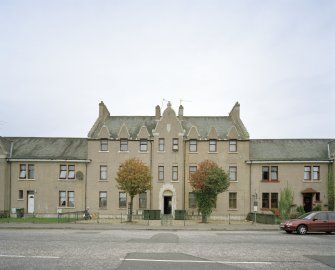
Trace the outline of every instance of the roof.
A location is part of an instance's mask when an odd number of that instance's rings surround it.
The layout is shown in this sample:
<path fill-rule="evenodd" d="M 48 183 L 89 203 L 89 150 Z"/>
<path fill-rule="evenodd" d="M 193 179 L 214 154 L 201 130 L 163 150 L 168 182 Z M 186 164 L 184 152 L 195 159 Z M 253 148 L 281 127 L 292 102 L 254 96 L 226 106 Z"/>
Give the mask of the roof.
<path fill-rule="evenodd" d="M 59 159 L 64 160 L 87 160 L 87 138 L 58 138 L 24 137 L 8 137 L 7 140 L 13 142 L 12 157 L 7 157 L 14 159 L 50 159 L 55 160 Z"/>
<path fill-rule="evenodd" d="M 250 141 L 250 160 L 253 161 L 329 161 L 328 152 L 328 144 L 332 139 L 257 139 Z"/>

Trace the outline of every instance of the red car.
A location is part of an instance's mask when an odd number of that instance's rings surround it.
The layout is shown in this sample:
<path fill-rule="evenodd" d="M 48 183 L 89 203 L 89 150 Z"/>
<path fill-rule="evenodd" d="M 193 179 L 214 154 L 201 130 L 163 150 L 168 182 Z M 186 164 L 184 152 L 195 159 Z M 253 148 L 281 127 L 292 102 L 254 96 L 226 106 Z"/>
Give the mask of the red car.
<path fill-rule="evenodd" d="M 296 219 L 288 220 L 280 224 L 280 229 L 286 231 L 287 233 L 291 233 L 295 231 L 299 234 L 305 234 L 308 232 L 324 232 L 328 233 L 335 232 L 335 212 L 331 211 L 318 211 L 316 212 L 310 212 L 303 215 Z"/>

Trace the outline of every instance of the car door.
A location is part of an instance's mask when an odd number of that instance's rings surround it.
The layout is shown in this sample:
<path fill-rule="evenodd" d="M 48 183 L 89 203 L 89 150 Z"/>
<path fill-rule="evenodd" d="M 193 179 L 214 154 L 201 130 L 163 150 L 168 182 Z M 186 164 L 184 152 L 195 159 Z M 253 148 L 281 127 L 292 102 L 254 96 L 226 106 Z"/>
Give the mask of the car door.
<path fill-rule="evenodd" d="M 329 232 L 335 232 L 335 212 L 329 212 L 328 215 L 328 220 Z"/>
<path fill-rule="evenodd" d="M 309 229 L 310 231 L 319 232 L 325 232 L 329 231 L 328 224 L 328 214 L 325 212 L 319 212 L 321 213 L 317 213 L 313 218 L 313 219 L 310 224 Z"/>

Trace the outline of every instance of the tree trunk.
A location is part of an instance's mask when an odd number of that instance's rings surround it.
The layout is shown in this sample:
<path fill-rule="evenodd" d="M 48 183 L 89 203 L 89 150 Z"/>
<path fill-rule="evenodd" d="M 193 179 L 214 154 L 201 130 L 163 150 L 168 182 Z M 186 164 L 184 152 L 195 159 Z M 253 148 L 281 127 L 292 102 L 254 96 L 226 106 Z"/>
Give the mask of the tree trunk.
<path fill-rule="evenodd" d="M 130 201 L 128 216 L 128 222 L 132 222 L 133 205 L 133 200 L 134 196 L 131 196 Z"/>
<path fill-rule="evenodd" d="M 202 215 L 202 223 L 207 223 L 208 219 L 207 220 L 207 215 L 203 214 Z"/>

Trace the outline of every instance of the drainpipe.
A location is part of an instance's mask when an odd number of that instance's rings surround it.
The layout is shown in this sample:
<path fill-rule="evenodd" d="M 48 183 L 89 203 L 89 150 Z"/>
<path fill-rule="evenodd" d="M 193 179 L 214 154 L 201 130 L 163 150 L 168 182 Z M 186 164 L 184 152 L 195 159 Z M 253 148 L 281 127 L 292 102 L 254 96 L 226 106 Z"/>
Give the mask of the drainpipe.
<path fill-rule="evenodd" d="M 12 195 L 11 197 L 12 189 L 12 164 L 11 160 L 13 151 L 13 141 L 11 141 L 10 151 L 9 160 L 8 158 L 9 166 L 9 213 L 11 214 L 12 203 L 11 199 Z"/>

